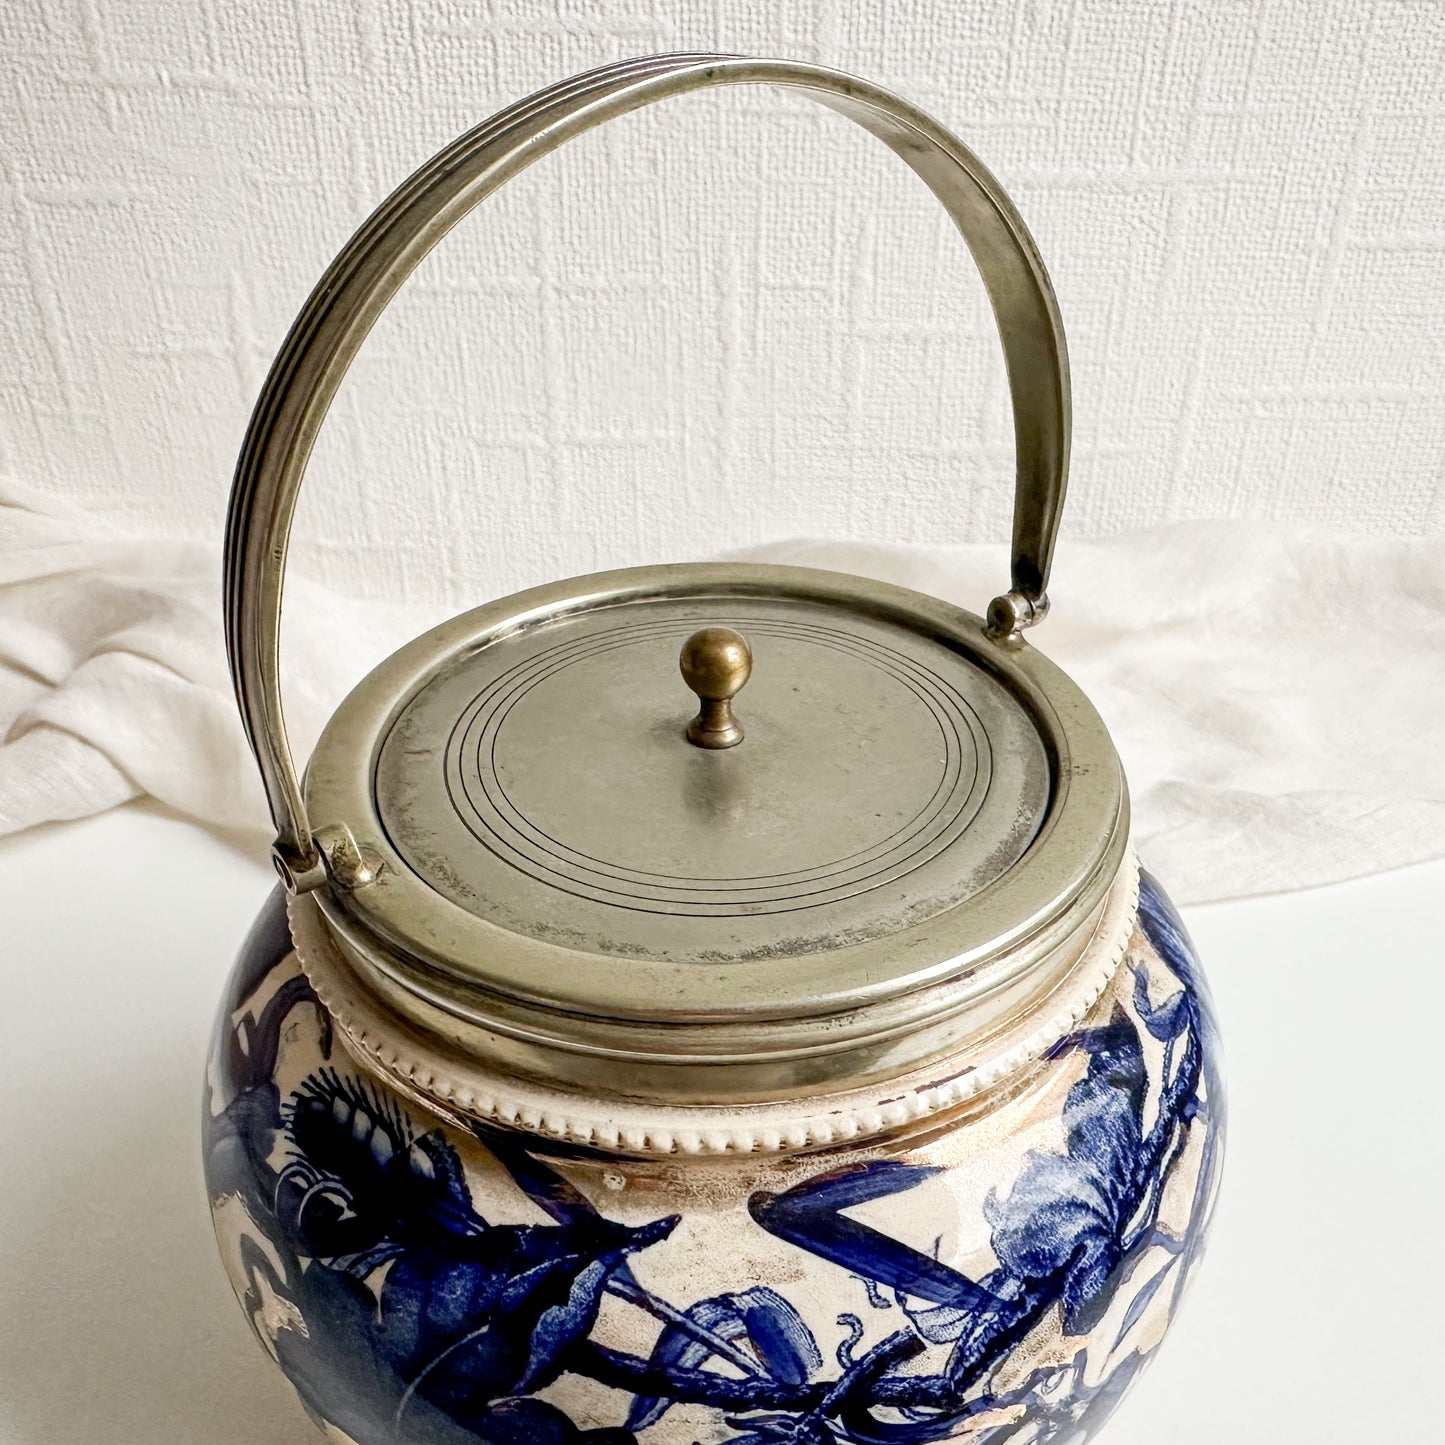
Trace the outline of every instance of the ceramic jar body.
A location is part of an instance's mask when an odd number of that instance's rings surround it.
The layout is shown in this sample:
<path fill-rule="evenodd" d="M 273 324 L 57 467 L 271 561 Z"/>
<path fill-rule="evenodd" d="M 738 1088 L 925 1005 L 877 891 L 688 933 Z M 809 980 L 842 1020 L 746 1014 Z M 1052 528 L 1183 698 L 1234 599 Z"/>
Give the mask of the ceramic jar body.
<path fill-rule="evenodd" d="M 342 1046 L 293 954 L 280 895 L 270 899 L 233 972 L 210 1059 L 204 1124 L 206 1176 L 225 1265 L 252 1326 L 320 1424 L 356 1444 L 670 1445 L 1080 1441 L 1104 1419 L 1164 1334 L 1204 1241 L 1221 1159 L 1224 1104 L 1213 1016 L 1188 942 L 1166 897 L 1146 876 L 1134 931 L 1119 967 L 1085 1016 L 1044 1059 L 910 1137 L 791 1155 L 640 1160 L 593 1156 L 525 1135 L 443 1120 L 358 1066 Z"/>

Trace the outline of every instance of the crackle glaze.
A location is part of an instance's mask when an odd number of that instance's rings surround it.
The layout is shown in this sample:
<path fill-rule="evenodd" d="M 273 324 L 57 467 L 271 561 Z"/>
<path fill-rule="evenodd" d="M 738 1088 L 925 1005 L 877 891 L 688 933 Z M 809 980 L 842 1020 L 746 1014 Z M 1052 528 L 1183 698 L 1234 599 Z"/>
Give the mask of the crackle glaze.
<path fill-rule="evenodd" d="M 1163 1336 L 1201 1251 L 1218 1180 L 1224 1119 L 1217 1038 L 1205 987 L 1179 919 L 1157 884 L 1143 877 L 1136 925 L 1120 965 L 1085 1015 L 1046 1056 L 947 1114 L 866 1144 L 732 1157 L 636 1159 L 429 1112 L 348 1055 L 295 956 L 280 893 L 268 901 L 230 979 L 209 1063 L 204 1120 L 206 1176 L 225 1265 L 253 1328 L 331 1439 L 365 1445 L 627 1445 L 916 1445 L 936 1441 L 1082 1442 L 1105 1419 Z"/>

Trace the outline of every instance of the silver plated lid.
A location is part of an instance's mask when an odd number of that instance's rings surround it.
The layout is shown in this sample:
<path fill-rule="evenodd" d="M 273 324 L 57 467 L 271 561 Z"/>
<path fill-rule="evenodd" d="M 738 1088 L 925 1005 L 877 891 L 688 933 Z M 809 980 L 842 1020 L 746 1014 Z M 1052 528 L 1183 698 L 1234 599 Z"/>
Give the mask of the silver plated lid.
<path fill-rule="evenodd" d="M 227 632 L 238 695 L 277 821 L 277 868 L 293 893 L 312 893 L 370 1019 L 384 1018 L 411 1057 L 485 1058 L 489 1067 L 595 1092 L 671 1100 L 727 1101 L 799 1095 L 913 1068 L 1013 1019 L 1067 975 L 1095 928 L 1127 845 L 1127 795 L 1112 743 L 1087 699 L 1022 637 L 1041 616 L 1068 461 L 1068 369 L 1053 293 L 1022 223 L 987 170 L 938 124 L 877 87 L 816 66 L 689 55 L 623 63 L 543 91 L 461 139 L 406 183 L 355 236 L 309 300 L 268 379 L 239 463 L 228 532 Z M 1000 320 L 1019 436 L 1012 585 L 981 618 L 921 594 L 835 573 L 717 564 L 649 568 L 565 581 L 476 609 L 418 638 L 369 675 L 331 719 L 300 785 L 284 738 L 276 661 L 285 543 L 309 447 L 344 370 L 385 301 L 446 229 L 524 164 L 605 118 L 683 89 L 727 83 L 770 83 L 799 89 L 859 121 L 909 161 L 949 209 L 978 259 Z"/>
<path fill-rule="evenodd" d="M 501 641 L 449 656 L 381 729 L 374 767 L 375 813 L 399 869 L 473 916 L 515 933 L 598 957 L 686 964 L 792 959 L 878 940 L 967 903 L 1016 865 L 1038 832 L 1051 793 L 1048 751 L 1025 703 L 915 614 L 861 612 L 857 587 L 795 575 L 700 568 L 650 579 L 664 594 L 628 596 L 648 579 L 621 579 L 590 607 L 537 617 Z M 723 750 L 694 745 L 687 733 L 700 704 L 680 677 L 679 654 L 704 623 L 744 637 L 752 652 L 751 677 L 735 704 L 746 734 Z M 346 816 L 355 798 L 326 798 L 325 816 Z"/>

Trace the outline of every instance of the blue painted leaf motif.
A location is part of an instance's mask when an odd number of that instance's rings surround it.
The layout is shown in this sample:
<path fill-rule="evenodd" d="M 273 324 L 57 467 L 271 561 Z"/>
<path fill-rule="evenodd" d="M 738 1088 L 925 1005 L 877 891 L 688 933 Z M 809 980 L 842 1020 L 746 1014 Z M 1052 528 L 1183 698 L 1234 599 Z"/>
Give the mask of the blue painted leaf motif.
<path fill-rule="evenodd" d="M 786 1299 L 769 1288 L 760 1286 L 743 1291 L 736 1296 L 749 1339 L 768 1373 L 784 1384 L 803 1385 L 822 1364 L 822 1356 L 812 1333 L 794 1307 Z"/>
<path fill-rule="evenodd" d="M 1136 1011 L 1152 1037 L 1162 1042 L 1178 1038 L 1189 1025 L 1192 1006 L 1188 993 L 1181 989 L 1157 1007 L 1150 1003 L 1148 972 L 1140 966 L 1134 966 L 1133 1002 Z"/>
<path fill-rule="evenodd" d="M 585 1226 L 491 1226 L 475 1239 L 441 1249 L 411 1250 L 390 1269 L 380 1295 L 380 1313 L 406 1366 L 411 1392 L 443 1407 L 457 1419 L 468 1420 L 497 1398 L 542 1389 L 566 1369 L 569 1349 L 591 1332 L 607 1282 L 629 1256 L 671 1233 L 677 1218 L 669 1217 L 636 1229 L 599 1219 Z"/>
<path fill-rule="evenodd" d="M 564 1299 L 541 1310 L 533 1329 L 526 1366 L 516 1387 L 519 1392 L 529 1392 L 551 1382 L 560 1372 L 558 1361 L 566 1348 L 589 1332 L 595 1320 L 609 1269 L 608 1262 L 594 1260 L 587 1264 L 573 1277 Z"/>
<path fill-rule="evenodd" d="M 1095 1322 L 1096 1306 L 1107 1302 L 1110 1279 L 1125 1254 L 1124 1232 L 1138 1200 L 1133 1197 L 1142 1147 L 1142 1116 L 1149 1079 L 1138 1033 L 1126 1016 L 1118 1009 L 1108 1024 L 1074 1036 L 1074 1046 L 1091 1056 L 1086 1076 L 1071 1087 L 1064 1108 L 1068 1153 L 1061 1155 L 1032 1153 L 1005 1201 L 991 1194 L 984 1204 L 985 1215 L 993 1227 L 992 1244 L 1001 1266 L 1020 1282 L 1056 1280 L 1069 1333 L 1085 1333 Z"/>
<path fill-rule="evenodd" d="M 796 1310 L 781 1296 L 765 1286 L 701 1299 L 661 1332 L 649 1360 L 654 1367 L 696 1370 L 712 1357 L 723 1357 L 749 1373 L 760 1367 L 777 1383 L 801 1387 L 823 1361 L 814 1337 Z M 638 1396 L 627 1418 L 627 1428 L 638 1431 L 658 1421 L 673 1402 L 664 1398 Z M 751 1356 L 739 1345 L 751 1347 Z"/>
<path fill-rule="evenodd" d="M 516 1135 L 500 1128 L 474 1123 L 473 1132 L 509 1174 L 513 1181 L 532 1202 L 559 1223 L 576 1223 L 600 1218 L 594 1206 L 575 1186 L 537 1157 L 526 1150 Z"/>
<path fill-rule="evenodd" d="M 1217 1044 L 1217 1029 L 1210 990 L 1200 967 L 1195 948 L 1177 911 L 1155 878 L 1146 870 L 1140 872 L 1139 924 L 1150 943 L 1194 1000 L 1198 1026 L 1209 1040 Z"/>
<path fill-rule="evenodd" d="M 939 1172 L 938 1168 L 882 1159 L 816 1176 L 777 1196 L 761 1190 L 749 1198 L 749 1212 L 769 1232 L 843 1268 L 910 1295 L 965 1311 L 987 1308 L 994 1300 L 988 1291 L 937 1260 L 841 1213 L 847 1207 L 908 1191 Z"/>
<path fill-rule="evenodd" d="M 1152 875 L 1143 869 L 1140 874 L 1139 925 L 1151 944 L 1183 986 L 1191 1002 L 1190 1027 L 1201 1053 L 1200 1067 L 1213 1126 L 1210 1137 L 1217 1138 L 1226 1125 L 1227 1102 L 1221 1070 L 1222 1050 L 1211 994 L 1187 931 L 1172 903 Z"/>

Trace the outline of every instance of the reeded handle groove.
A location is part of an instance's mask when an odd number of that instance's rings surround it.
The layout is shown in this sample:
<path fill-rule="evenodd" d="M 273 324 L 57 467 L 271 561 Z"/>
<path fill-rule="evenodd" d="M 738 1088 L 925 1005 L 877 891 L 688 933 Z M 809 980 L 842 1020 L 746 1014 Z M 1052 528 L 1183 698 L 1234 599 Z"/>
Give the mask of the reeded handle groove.
<path fill-rule="evenodd" d="M 297 495 L 316 435 L 347 368 L 382 309 L 426 253 L 469 211 L 530 163 L 607 120 L 681 92 L 733 84 L 768 84 L 800 90 L 866 128 L 906 161 L 942 202 L 970 247 L 990 296 L 1003 344 L 1015 420 L 1016 475 L 1010 591 L 990 604 L 990 631 L 1009 641 L 1043 615 L 1052 551 L 1066 488 L 1070 425 L 1069 373 L 1063 329 L 1050 282 L 1025 225 L 998 183 L 970 151 L 934 120 L 885 90 L 832 69 L 787 61 L 689 54 L 629 60 L 580 75 L 518 102 L 448 146 L 399 187 L 356 232 L 312 292 L 276 358 L 254 411 L 238 461 L 227 524 L 225 570 L 227 648 L 240 710 L 263 777 L 275 826 L 277 867 L 293 892 L 324 882 L 327 853 L 314 841 L 284 726 L 279 683 L 279 637 L 284 565 Z"/>

